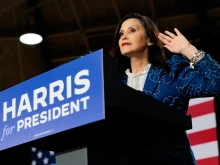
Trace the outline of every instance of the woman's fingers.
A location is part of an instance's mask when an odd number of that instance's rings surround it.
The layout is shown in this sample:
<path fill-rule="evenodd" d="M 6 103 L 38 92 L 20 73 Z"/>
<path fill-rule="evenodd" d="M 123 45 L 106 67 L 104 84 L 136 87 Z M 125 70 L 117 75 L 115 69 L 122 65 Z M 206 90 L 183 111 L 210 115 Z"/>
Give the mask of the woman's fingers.
<path fill-rule="evenodd" d="M 164 39 L 170 42 L 172 39 L 172 38 L 168 36 L 163 34 L 164 33 L 159 33 L 159 36 Z"/>
<path fill-rule="evenodd" d="M 169 39 L 166 39 L 166 37 L 161 35 L 159 35 L 158 38 L 165 44 L 169 44 L 170 43 Z"/>
<path fill-rule="evenodd" d="M 184 54 L 183 49 L 184 51 L 185 47 L 190 43 L 188 41 L 181 33 L 177 28 L 174 28 L 174 33 L 171 32 L 166 30 L 165 33 L 166 34 L 160 33 L 159 32 L 158 39 L 165 45 L 163 46 L 172 52 L 175 53 L 179 53 Z"/>
<path fill-rule="evenodd" d="M 165 31 L 165 33 L 171 37 L 173 40 L 176 36 L 176 35 L 168 31 Z"/>
<path fill-rule="evenodd" d="M 174 28 L 174 32 L 175 31 L 177 35 L 182 35 L 180 31 L 176 28 Z"/>

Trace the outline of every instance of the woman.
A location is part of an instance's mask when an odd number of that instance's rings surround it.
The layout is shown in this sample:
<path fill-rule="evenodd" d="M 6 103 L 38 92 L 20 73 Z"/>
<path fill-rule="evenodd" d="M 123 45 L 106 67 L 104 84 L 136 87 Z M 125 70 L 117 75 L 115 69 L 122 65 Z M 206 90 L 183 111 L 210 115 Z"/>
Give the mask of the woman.
<path fill-rule="evenodd" d="M 116 30 L 115 37 L 115 45 L 113 55 L 121 59 L 129 59 L 129 64 L 121 67 L 122 70 L 124 68 L 122 81 L 129 86 L 137 90 L 139 90 L 159 100 L 165 104 L 187 114 L 189 100 L 192 98 L 201 97 L 218 96 L 220 93 L 220 65 L 214 61 L 210 55 L 202 51 L 198 51 L 196 47 L 189 43 L 189 41 L 181 34 L 179 30 L 174 28 L 175 34 L 165 30 L 165 34 L 159 32 L 157 27 L 153 21 L 147 17 L 134 13 L 125 16 L 119 24 Z M 195 165 L 195 159 L 191 150 L 189 142 L 186 134 L 184 134 L 183 141 L 179 141 L 180 147 L 176 147 L 176 143 L 169 147 L 175 150 L 175 152 L 180 154 L 167 154 L 165 150 L 166 146 L 159 145 L 152 147 L 158 151 L 153 154 L 143 154 L 142 156 L 148 157 L 146 163 L 149 161 L 155 162 L 155 164 Z M 164 54 L 164 48 L 177 55 L 173 55 L 168 61 Z M 161 160 L 158 155 L 164 151 L 165 155 Z M 131 159 L 125 156 L 124 161 L 128 164 Z M 167 139 L 168 143 L 169 145 L 169 139 Z"/>

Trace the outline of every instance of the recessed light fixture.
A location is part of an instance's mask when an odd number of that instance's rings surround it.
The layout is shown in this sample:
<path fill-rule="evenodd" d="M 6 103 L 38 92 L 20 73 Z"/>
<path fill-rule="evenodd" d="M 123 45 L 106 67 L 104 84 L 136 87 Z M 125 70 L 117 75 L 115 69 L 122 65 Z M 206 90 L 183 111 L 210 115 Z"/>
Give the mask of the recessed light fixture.
<path fill-rule="evenodd" d="M 24 44 L 31 45 L 35 45 L 41 43 L 43 39 L 41 35 L 34 33 L 28 33 L 21 35 L 19 39 L 21 43 L 22 42 Z"/>

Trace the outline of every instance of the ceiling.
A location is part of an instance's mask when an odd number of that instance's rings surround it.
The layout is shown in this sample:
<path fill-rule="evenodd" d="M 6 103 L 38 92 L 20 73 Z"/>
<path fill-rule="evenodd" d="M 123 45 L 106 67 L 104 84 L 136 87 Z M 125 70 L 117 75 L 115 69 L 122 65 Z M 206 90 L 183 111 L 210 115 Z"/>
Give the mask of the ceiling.
<path fill-rule="evenodd" d="M 119 20 L 125 15 L 132 12 L 137 12 L 146 15 L 154 20 L 158 25 L 161 31 L 168 30 L 172 31 L 175 26 L 195 45 L 200 49 L 210 53 L 218 61 L 220 61 L 219 53 L 220 21 L 220 0 L 208 0 L 204 1 L 194 0 L 0 0 L 0 90 L 4 90 L 21 82 L 31 78 L 56 67 L 72 59 L 84 55 L 87 50 L 94 51 L 103 48 L 106 52 L 111 48 L 114 31 Z M 41 44 L 34 46 L 28 46 L 19 42 L 19 35 L 31 28 L 37 30 L 42 34 L 44 39 Z"/>

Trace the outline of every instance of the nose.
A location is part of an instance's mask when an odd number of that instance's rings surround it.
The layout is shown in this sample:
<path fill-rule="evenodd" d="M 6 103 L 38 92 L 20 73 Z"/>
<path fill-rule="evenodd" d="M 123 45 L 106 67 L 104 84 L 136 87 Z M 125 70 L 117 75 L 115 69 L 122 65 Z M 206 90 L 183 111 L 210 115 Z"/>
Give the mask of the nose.
<path fill-rule="evenodd" d="M 129 39 L 128 38 L 128 37 L 126 33 L 124 33 L 121 38 L 123 40 Z"/>

